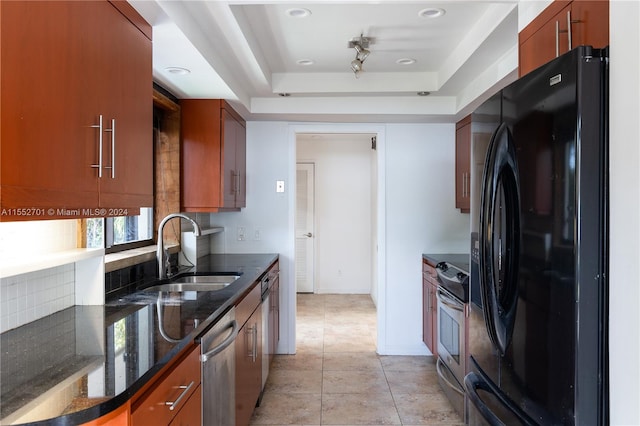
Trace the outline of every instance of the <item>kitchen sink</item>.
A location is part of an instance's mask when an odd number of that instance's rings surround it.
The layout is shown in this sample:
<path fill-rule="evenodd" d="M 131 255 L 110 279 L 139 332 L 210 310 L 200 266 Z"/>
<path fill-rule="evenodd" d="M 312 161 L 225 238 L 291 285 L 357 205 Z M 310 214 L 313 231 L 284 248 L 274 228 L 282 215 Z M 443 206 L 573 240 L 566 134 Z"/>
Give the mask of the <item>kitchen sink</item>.
<path fill-rule="evenodd" d="M 228 286 L 231 282 L 212 283 L 208 282 L 202 283 L 179 283 L 170 283 L 152 286 L 144 289 L 143 291 L 148 292 L 177 292 L 200 291 L 215 291 L 220 290 Z"/>
<path fill-rule="evenodd" d="M 179 283 L 194 283 L 217 284 L 224 284 L 228 285 L 236 280 L 241 276 L 238 275 L 189 275 L 172 280 L 170 284 Z"/>
<path fill-rule="evenodd" d="M 143 290 L 147 292 L 176 292 L 199 291 L 215 291 L 223 289 L 232 283 L 240 277 L 239 275 L 192 275 L 180 277 L 170 282 L 149 287 Z"/>

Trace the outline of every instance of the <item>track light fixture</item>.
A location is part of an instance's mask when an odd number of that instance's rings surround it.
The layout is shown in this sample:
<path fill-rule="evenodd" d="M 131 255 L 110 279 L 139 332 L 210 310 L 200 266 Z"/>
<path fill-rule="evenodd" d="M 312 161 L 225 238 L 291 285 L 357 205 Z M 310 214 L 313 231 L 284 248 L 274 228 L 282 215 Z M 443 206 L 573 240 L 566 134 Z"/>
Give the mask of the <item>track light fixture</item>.
<path fill-rule="evenodd" d="M 364 61 L 367 59 L 371 52 L 367 49 L 372 42 L 372 38 L 364 37 L 362 33 L 359 38 L 354 38 L 348 42 L 348 48 L 355 48 L 356 54 L 355 59 L 351 61 L 351 68 L 357 78 L 360 73 L 364 71 L 363 66 Z"/>

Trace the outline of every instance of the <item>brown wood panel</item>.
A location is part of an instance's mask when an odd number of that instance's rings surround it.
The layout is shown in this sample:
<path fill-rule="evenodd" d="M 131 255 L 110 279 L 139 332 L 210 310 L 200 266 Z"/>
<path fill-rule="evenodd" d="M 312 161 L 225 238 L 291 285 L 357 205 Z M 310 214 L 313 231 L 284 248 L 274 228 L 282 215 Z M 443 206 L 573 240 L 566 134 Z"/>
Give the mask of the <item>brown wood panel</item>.
<path fill-rule="evenodd" d="M 240 301 L 236 305 L 236 309 L 235 313 L 237 322 L 240 327 L 244 324 L 253 313 L 260 304 L 261 302 L 261 287 L 259 281 L 257 281 Z"/>
<path fill-rule="evenodd" d="M 125 0 L 109 0 L 110 3 L 117 9 L 140 31 L 150 40 L 152 39 L 152 26 L 144 20 L 144 18 Z"/>
<path fill-rule="evenodd" d="M 599 0 L 595 1 L 589 0 L 574 0 L 571 6 L 572 30 L 573 46 L 586 45 L 590 45 L 597 48 L 602 48 L 609 45 L 609 0 Z"/>
<path fill-rule="evenodd" d="M 182 112 L 182 211 L 197 212 L 237 210 L 246 204 L 246 123 L 231 107 L 226 101 L 218 99 L 181 100 Z"/>
<path fill-rule="evenodd" d="M 202 401 L 202 395 L 201 386 L 198 386 L 196 390 L 177 414 L 170 424 L 172 426 L 202 426 L 202 411 L 201 407 Z"/>
<path fill-rule="evenodd" d="M 464 214 L 470 212 L 470 178 L 471 134 L 471 117 L 469 116 L 461 120 L 456 126 L 455 157 L 455 192 L 456 208 L 460 209 Z"/>
<path fill-rule="evenodd" d="M 105 132 L 105 165 L 115 166 L 115 178 L 109 169 L 105 170 L 106 174 L 100 181 L 100 207 L 132 206 L 153 207 L 153 142 L 152 127 L 153 113 L 152 50 L 151 41 L 134 26 L 115 8 L 110 7 L 107 15 L 102 16 L 103 31 L 111 35 L 100 51 L 109 58 L 108 67 L 105 68 L 103 102 L 106 119 L 105 128 L 111 128 L 111 119 L 115 120 L 115 157 L 113 154 L 111 140 L 114 132 Z"/>
<path fill-rule="evenodd" d="M 154 192 L 154 240 L 157 240 L 157 228 L 162 219 L 171 213 L 180 212 L 180 106 L 158 92 L 154 90 L 154 105 L 164 111 L 160 126 L 154 134 L 155 165 Z M 180 234 L 167 226 L 164 231 L 164 243 L 180 243 Z"/>
<path fill-rule="evenodd" d="M 39 189 L 41 197 L 50 191 L 54 196 L 38 200 L 40 206 L 56 207 L 55 197 L 62 193 L 67 207 L 97 207 L 97 173 L 89 166 L 97 160 L 97 131 L 88 126 L 96 123 L 97 110 L 89 105 L 93 99 L 85 99 L 86 93 L 90 93 L 91 80 L 90 75 L 98 70 L 87 48 L 97 41 L 91 27 L 92 22 L 83 18 L 101 13 L 106 3 L 83 2 L 76 5 L 71 2 L 0 2 L 2 10 L 0 29 L 2 33 L 1 62 L 10 65 L 2 68 L 1 82 L 2 86 L 1 183 L 8 186 Z M 22 200 L 10 197 L 18 192 L 3 191 L 1 203 L 3 208 L 26 207 Z"/>
<path fill-rule="evenodd" d="M 437 296 L 436 292 L 438 287 L 437 274 L 434 267 L 429 264 L 424 258 L 423 260 L 423 285 L 422 283 L 423 291 L 423 341 L 434 356 L 437 356 Z"/>
<path fill-rule="evenodd" d="M 199 359 L 200 351 L 196 345 L 187 355 L 174 365 L 170 371 L 165 374 L 140 398 L 133 402 L 131 420 L 133 425 L 168 425 L 178 411 L 184 407 L 184 403 L 193 395 L 200 383 L 200 363 Z M 185 390 L 182 386 L 188 386 L 194 383 L 184 397 L 182 404 L 178 405 L 176 410 L 170 410 L 166 402 L 174 402 Z"/>
<path fill-rule="evenodd" d="M 522 42 L 532 36 L 550 21 L 556 17 L 559 13 L 571 3 L 571 0 L 556 0 L 546 8 L 531 22 L 519 32 L 520 42 Z"/>
<path fill-rule="evenodd" d="M 235 343 L 236 377 L 236 425 L 248 425 L 257 402 L 261 391 L 262 371 L 262 318 L 262 312 L 258 308 L 241 329 Z"/>
<path fill-rule="evenodd" d="M 556 0 L 525 28 L 519 34 L 519 75 L 522 76 L 555 58 L 556 54 L 556 31 L 558 31 L 558 55 L 565 53 L 570 49 L 582 45 L 589 45 L 599 48 L 607 46 L 609 42 L 609 2 L 605 0 L 576 0 L 572 1 Z M 571 45 L 569 45 L 569 18 L 571 27 Z"/>
<path fill-rule="evenodd" d="M 181 192 L 183 211 L 208 211 L 199 209 L 205 209 L 215 206 L 219 206 L 221 202 L 221 187 L 220 183 L 221 165 L 220 153 L 221 149 L 221 143 L 220 100 L 181 100 L 181 115 L 182 119 L 181 130 L 182 149 L 181 154 L 182 168 L 181 183 L 182 187 Z"/>
<path fill-rule="evenodd" d="M 99 207 L 136 209 L 152 205 L 151 121 L 150 88 L 140 83 L 140 77 L 151 85 L 151 43 L 108 1 L 81 2 L 73 1 L 17 1 L 0 3 L 1 63 L 12 65 L 0 68 L 1 87 L 0 104 L 2 128 L 0 132 L 0 209 L 8 209 L 40 207 L 47 209 L 90 212 Z M 100 187 L 110 188 L 103 178 L 101 183 L 95 164 L 99 163 L 99 129 L 94 127 L 102 114 L 104 128 L 109 128 L 109 105 L 117 105 L 121 125 L 117 127 L 121 143 L 117 148 L 119 185 L 117 191 L 109 189 L 101 196 Z M 110 165 L 110 135 L 103 132 L 103 165 Z M 24 216 L 1 215 L 0 220 L 26 220 Z M 140 149 L 147 134 L 150 146 L 143 153 Z M 130 35 L 146 40 L 143 49 Z M 47 214 L 46 219 L 59 218 L 59 214 Z M 92 214 L 61 217 L 96 217 Z M 108 175 L 109 169 L 103 169 L 104 176 Z"/>

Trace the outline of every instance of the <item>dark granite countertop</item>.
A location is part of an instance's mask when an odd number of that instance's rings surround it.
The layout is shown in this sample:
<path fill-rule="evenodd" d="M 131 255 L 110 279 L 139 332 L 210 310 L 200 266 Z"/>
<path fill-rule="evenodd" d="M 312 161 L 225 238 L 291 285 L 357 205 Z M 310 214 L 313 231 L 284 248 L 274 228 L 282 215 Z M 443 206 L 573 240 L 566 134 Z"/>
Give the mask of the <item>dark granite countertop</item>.
<path fill-rule="evenodd" d="M 108 302 L 103 306 L 74 306 L 0 335 L 0 417 L 2 424 L 73 425 L 87 422 L 113 411 L 127 401 L 162 369 L 169 362 L 213 324 L 251 287 L 277 258 L 278 254 L 229 254 L 206 256 L 198 259 L 197 266 L 184 274 L 226 273 L 243 274 L 227 288 L 213 292 L 162 293 L 138 291 Z"/>
<path fill-rule="evenodd" d="M 469 266 L 470 258 L 469 254 L 423 254 L 423 258 L 434 267 L 440 262 L 446 261 L 446 262 L 450 263 L 468 274 L 469 272 Z"/>

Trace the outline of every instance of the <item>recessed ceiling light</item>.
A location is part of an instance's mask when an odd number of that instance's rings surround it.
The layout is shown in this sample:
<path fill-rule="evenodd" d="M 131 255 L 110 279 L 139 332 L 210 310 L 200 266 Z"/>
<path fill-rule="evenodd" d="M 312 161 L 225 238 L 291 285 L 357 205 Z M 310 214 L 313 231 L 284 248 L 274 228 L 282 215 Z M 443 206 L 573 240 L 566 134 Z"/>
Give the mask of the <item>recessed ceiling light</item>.
<path fill-rule="evenodd" d="M 169 67 L 165 68 L 165 71 L 171 74 L 178 75 L 185 75 L 190 73 L 191 71 L 188 69 L 180 67 Z"/>
<path fill-rule="evenodd" d="M 422 18 L 435 18 L 443 16 L 446 12 L 444 9 L 440 8 L 428 8 L 421 10 L 418 12 L 418 16 Z"/>
<path fill-rule="evenodd" d="M 421 96 L 426 96 L 430 95 L 430 92 L 426 91 L 421 91 L 416 93 L 418 94 L 416 95 Z"/>
<path fill-rule="evenodd" d="M 298 63 L 296 64 L 303 66 L 309 66 L 314 64 L 315 62 L 311 59 L 301 59 L 295 62 Z"/>
<path fill-rule="evenodd" d="M 416 60 L 412 58 L 403 58 L 396 60 L 396 63 L 402 65 L 410 65 L 416 63 Z"/>
<path fill-rule="evenodd" d="M 293 18 L 303 18 L 307 17 L 311 15 L 311 11 L 309 9 L 303 8 L 292 8 L 285 11 L 286 15 Z"/>

